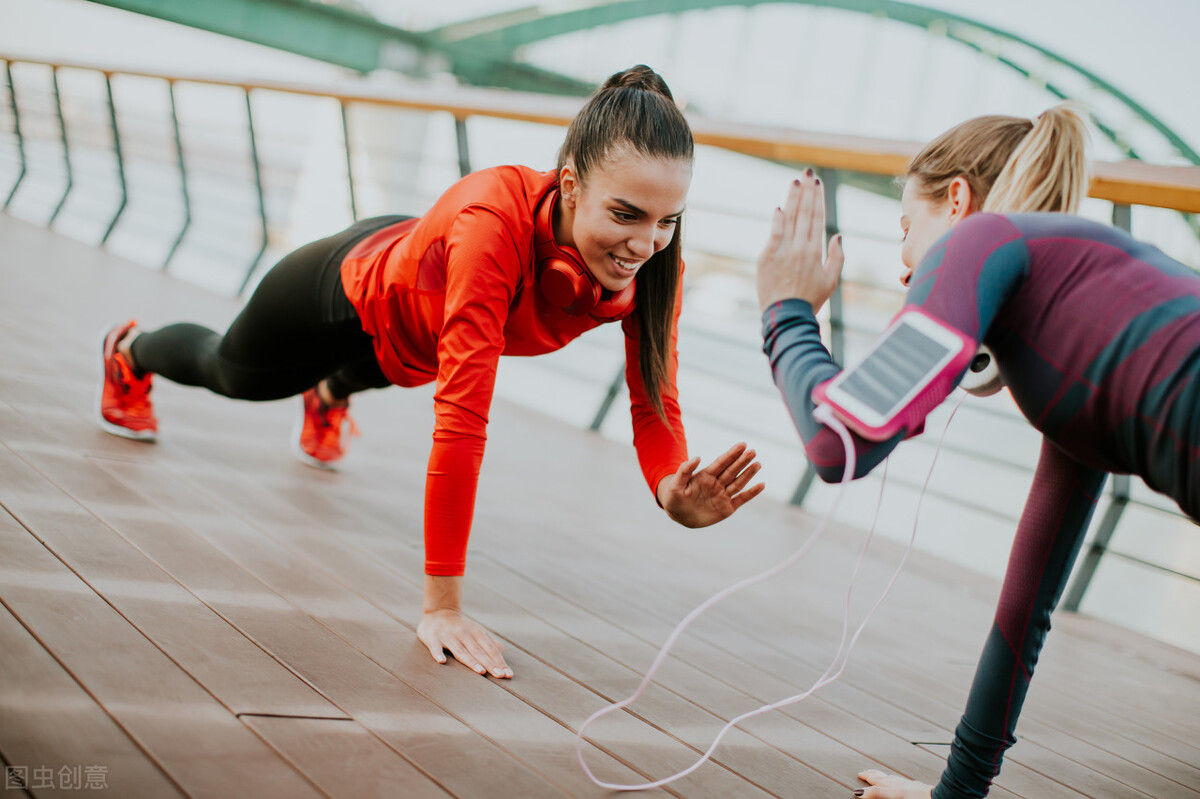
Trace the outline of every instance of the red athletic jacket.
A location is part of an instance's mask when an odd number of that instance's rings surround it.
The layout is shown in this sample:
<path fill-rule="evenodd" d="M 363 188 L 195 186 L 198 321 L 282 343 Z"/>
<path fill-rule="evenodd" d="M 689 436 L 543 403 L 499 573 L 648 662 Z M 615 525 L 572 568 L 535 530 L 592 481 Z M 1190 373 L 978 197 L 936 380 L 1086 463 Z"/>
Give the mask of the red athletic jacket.
<path fill-rule="evenodd" d="M 396 385 L 415 386 L 437 380 L 434 398 L 436 420 L 427 475 L 425 506 L 426 574 L 462 575 L 499 355 L 531 356 L 554 351 L 601 323 L 585 315 L 573 316 L 547 302 L 537 287 L 534 242 L 535 208 L 556 187 L 556 172 L 538 172 L 524 167 L 504 166 L 473 173 L 452 186 L 421 219 L 388 227 L 359 242 L 344 259 L 341 273 L 345 291 L 374 342 L 375 353 L 385 375 Z M 669 425 L 664 425 L 650 405 L 640 374 L 637 324 L 633 314 L 622 322 L 626 345 L 626 378 L 631 397 L 634 442 L 642 470 L 652 491 L 688 457 L 675 386 L 677 330 L 672 331 L 668 380 L 662 398 Z M 676 329 L 681 305 L 681 292 L 675 306 Z"/>

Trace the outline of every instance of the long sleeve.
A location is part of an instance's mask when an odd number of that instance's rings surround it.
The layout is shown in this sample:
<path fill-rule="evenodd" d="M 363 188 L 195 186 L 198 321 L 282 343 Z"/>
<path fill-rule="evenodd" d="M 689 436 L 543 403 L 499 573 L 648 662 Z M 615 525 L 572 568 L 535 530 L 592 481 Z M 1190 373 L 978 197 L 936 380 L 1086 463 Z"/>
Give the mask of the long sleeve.
<path fill-rule="evenodd" d="M 933 799 L 960 799 L 985 796 L 995 775 L 999 772 L 1004 752 L 1015 742 L 1014 732 L 1037 660 L 1050 627 L 1050 615 L 1061 596 L 1082 542 L 1106 475 L 1076 463 L 1051 442 L 1044 439 L 1034 481 L 1018 527 L 992 628 L 988 636 L 945 769 L 933 793 Z"/>
<path fill-rule="evenodd" d="M 499 357 L 504 348 L 504 325 L 520 279 L 520 255 L 502 219 L 488 210 L 479 207 L 465 209 L 454 222 L 446 238 L 445 314 L 437 346 L 438 374 L 434 397 L 435 425 L 426 482 L 425 509 L 426 574 L 434 575 L 462 575 L 465 569 L 466 550 L 474 511 L 476 491 L 486 440 L 486 429 Z"/>
<path fill-rule="evenodd" d="M 845 466 L 845 449 L 839 435 L 813 418 L 814 403 L 811 395 L 816 386 L 838 374 L 841 370 L 821 341 L 818 323 L 810 303 L 797 299 L 787 299 L 770 306 L 763 314 L 764 351 L 769 360 L 774 380 L 781 393 L 805 446 L 807 456 L 820 477 L 827 482 L 841 481 Z M 903 431 L 884 442 L 871 442 L 853 433 L 857 461 L 855 478 L 866 475 L 891 452 L 905 435 Z"/>

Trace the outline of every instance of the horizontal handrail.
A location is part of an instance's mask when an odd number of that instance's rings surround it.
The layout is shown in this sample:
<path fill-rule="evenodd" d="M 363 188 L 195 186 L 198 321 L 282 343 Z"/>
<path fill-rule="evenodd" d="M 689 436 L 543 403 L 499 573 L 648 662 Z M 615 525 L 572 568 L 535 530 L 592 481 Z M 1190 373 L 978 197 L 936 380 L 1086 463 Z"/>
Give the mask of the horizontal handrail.
<path fill-rule="evenodd" d="M 94 70 L 105 73 L 235 88 L 245 91 L 263 90 L 320 97 L 343 103 L 365 103 L 413 110 L 445 112 L 460 120 L 476 116 L 562 126 L 569 124 L 583 102 L 579 99 L 505 90 L 467 87 L 375 87 L 356 84 L 234 79 L 208 75 L 156 71 L 60 60 L 47 60 L 0 53 L 0 60 L 59 68 Z M 922 145 L 918 142 L 825 133 L 780 127 L 735 123 L 688 115 L 697 143 L 761 158 L 887 176 L 904 175 L 909 161 Z M 1159 207 L 1200 214 L 1200 167 L 1159 165 L 1130 160 L 1117 162 L 1093 161 L 1089 196 L 1118 204 Z"/>

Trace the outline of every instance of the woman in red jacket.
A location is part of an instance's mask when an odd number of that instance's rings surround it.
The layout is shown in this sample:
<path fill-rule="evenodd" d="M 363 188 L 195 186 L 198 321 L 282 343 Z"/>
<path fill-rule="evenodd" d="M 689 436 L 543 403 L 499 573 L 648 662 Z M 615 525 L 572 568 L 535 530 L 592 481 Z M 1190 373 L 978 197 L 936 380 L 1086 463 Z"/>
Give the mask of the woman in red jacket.
<path fill-rule="evenodd" d="M 746 488 L 759 467 L 754 452 L 739 443 L 704 469 L 688 457 L 675 384 L 677 323 L 681 304 L 680 223 L 692 174 L 693 144 L 690 128 L 660 76 L 642 65 L 612 76 L 588 101 L 569 127 L 553 173 L 509 165 L 480 171 L 457 182 L 419 220 L 393 216 L 371 218 L 286 256 L 266 275 L 225 335 L 186 322 L 143 333 L 132 322 L 112 328 L 104 342 L 105 381 L 101 405 L 101 426 L 116 435 L 152 441 L 158 429 L 149 398 L 152 374 L 238 399 L 271 400 L 304 393 L 305 419 L 299 442 L 301 458 L 326 467 L 340 458 L 349 395 L 368 388 L 436 382 L 434 431 L 425 495 L 426 597 L 417 635 L 439 663 L 447 651 L 480 674 L 511 677 L 497 640 L 461 612 L 462 576 L 498 356 L 550 353 L 600 323 L 620 321 L 625 337 L 635 445 L 647 483 L 665 512 L 684 526 L 699 527 L 719 522 L 762 491 L 762 483 Z"/>

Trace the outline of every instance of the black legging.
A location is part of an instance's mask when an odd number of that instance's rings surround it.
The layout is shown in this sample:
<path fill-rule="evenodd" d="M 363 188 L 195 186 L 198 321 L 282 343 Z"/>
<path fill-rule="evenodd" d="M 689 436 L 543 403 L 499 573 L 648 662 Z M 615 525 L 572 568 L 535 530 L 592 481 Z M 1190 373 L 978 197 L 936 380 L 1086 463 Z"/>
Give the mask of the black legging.
<path fill-rule="evenodd" d="M 174 324 L 137 336 L 130 347 L 135 367 L 181 384 L 202 387 L 231 398 L 259 401 L 279 399 L 302 393 L 325 379 L 333 396 L 343 398 L 357 391 L 390 385 L 374 357 L 372 342 L 344 291 L 340 274 L 341 262 L 352 247 L 365 236 L 407 218 L 402 216 L 383 216 L 363 220 L 337 234 L 304 246 L 283 258 L 265 276 L 223 337 L 206 327 L 189 323 Z"/>

